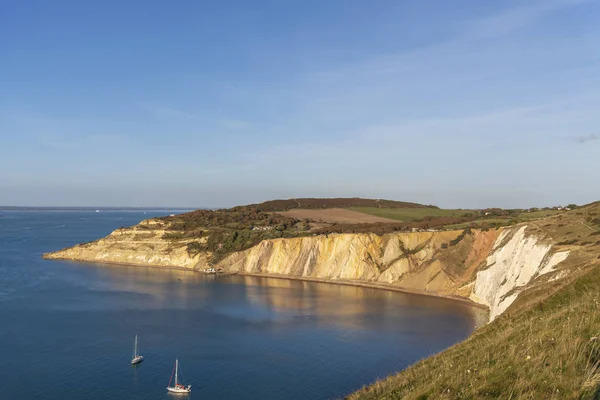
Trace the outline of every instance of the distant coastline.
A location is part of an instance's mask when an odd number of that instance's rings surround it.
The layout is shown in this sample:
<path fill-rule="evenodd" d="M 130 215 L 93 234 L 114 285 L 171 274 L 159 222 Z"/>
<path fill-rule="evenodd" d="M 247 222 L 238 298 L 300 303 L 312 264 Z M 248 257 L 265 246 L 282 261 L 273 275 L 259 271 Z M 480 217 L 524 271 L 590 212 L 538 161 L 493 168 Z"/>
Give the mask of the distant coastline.
<path fill-rule="evenodd" d="M 0 206 L 0 211 L 85 211 L 94 212 L 98 210 L 102 212 L 129 211 L 133 212 L 164 211 L 190 212 L 199 209 L 212 209 L 210 208 L 203 208 L 191 207 L 187 208 L 175 207 L 99 207 L 83 206 L 79 207 L 61 206 Z"/>

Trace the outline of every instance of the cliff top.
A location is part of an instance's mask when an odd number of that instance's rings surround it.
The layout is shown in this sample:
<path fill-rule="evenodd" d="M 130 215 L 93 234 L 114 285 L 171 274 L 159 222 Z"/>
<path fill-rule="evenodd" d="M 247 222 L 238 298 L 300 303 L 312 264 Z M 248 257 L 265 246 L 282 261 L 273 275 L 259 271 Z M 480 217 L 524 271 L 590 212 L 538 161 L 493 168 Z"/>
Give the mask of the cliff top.
<path fill-rule="evenodd" d="M 275 200 L 255 205 L 249 205 L 217 210 L 200 210 L 159 219 L 172 234 L 167 235 L 171 240 L 198 238 L 198 244 L 190 243 L 189 252 L 207 251 L 213 254 L 213 262 L 217 262 L 231 252 L 245 250 L 266 239 L 283 238 L 335 233 L 372 233 L 380 235 L 393 232 L 436 230 L 447 230 L 486 229 L 551 218 L 546 226 L 532 224 L 543 230 L 550 230 L 550 236 L 555 234 L 568 236 L 561 218 L 581 219 L 577 213 L 584 213 L 594 205 L 566 212 L 562 209 L 532 210 L 510 210 L 496 209 L 474 210 L 448 210 L 411 203 L 383 200 L 352 198 L 332 199 L 307 199 Z M 586 229 L 580 223 L 576 222 L 576 226 Z"/>
<path fill-rule="evenodd" d="M 416 203 L 381 199 L 369 199 L 354 197 L 356 198 L 305 198 L 281 199 L 266 201 L 261 203 L 235 207 L 232 210 L 243 208 L 254 208 L 261 211 L 268 212 L 272 212 L 285 211 L 295 209 L 318 209 L 339 208 L 362 207 L 391 208 L 430 208 L 437 209 L 438 207 L 431 205 L 424 205 Z"/>

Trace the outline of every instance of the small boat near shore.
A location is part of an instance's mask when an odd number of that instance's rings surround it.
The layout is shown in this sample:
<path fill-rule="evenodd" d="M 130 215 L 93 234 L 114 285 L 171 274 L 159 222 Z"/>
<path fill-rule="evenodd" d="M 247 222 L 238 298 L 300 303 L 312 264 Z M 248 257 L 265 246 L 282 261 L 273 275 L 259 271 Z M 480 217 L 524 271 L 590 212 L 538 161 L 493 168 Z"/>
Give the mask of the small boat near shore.
<path fill-rule="evenodd" d="M 139 355 L 138 350 L 138 337 L 136 334 L 134 344 L 134 348 L 131 363 L 133 365 L 138 364 L 142 362 L 144 358 L 142 357 L 144 356 Z"/>
<path fill-rule="evenodd" d="M 205 268 L 203 271 L 204 274 L 217 274 L 217 272 L 214 268 L 210 267 L 209 268 Z"/>
<path fill-rule="evenodd" d="M 187 394 L 191 392 L 191 385 L 186 386 L 178 382 L 179 368 L 178 359 L 176 359 L 175 366 L 168 384 L 167 389 L 170 393 L 179 394 Z M 174 384 L 172 387 L 171 384 L 174 376 Z"/>

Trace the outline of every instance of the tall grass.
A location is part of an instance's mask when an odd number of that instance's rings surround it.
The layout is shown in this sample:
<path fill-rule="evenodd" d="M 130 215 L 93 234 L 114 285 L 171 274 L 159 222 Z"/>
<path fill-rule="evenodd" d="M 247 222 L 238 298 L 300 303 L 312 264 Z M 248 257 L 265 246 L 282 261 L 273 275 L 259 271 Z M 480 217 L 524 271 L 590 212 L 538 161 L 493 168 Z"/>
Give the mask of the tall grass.
<path fill-rule="evenodd" d="M 348 399 L 562 399 L 591 399 L 600 398 L 600 290 L 600 265 L 546 299 L 540 298 L 534 306 L 522 312 L 504 315 L 476 332 L 472 337 L 442 353 L 424 360 L 396 375 L 389 377 L 348 396 Z M 547 290 L 537 293 L 552 292 L 552 284 L 548 284 Z"/>

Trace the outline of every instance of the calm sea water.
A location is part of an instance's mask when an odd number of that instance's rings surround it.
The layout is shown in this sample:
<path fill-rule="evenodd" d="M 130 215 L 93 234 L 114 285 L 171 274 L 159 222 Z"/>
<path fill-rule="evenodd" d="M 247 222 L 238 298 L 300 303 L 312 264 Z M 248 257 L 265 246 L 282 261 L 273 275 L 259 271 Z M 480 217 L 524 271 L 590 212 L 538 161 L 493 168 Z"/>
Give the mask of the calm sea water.
<path fill-rule="evenodd" d="M 0 375 L 0 399 L 38 400 L 101 399 L 174 399 L 166 391 L 175 358 L 179 357 L 185 383 L 193 384 L 190 399 L 327 399 L 340 397 L 376 379 L 402 369 L 426 356 L 444 349 L 469 335 L 482 313 L 465 305 L 446 300 L 363 288 L 267 278 L 239 277 L 212 277 L 190 272 L 136 267 L 98 265 L 42 260 L 42 253 L 98 238 L 121 226 L 128 226 L 155 215 L 166 215 L 166 211 L 146 212 L 0 212 Z M 135 333 L 139 335 L 141 353 L 146 360 L 136 368 L 129 365 Z"/>

